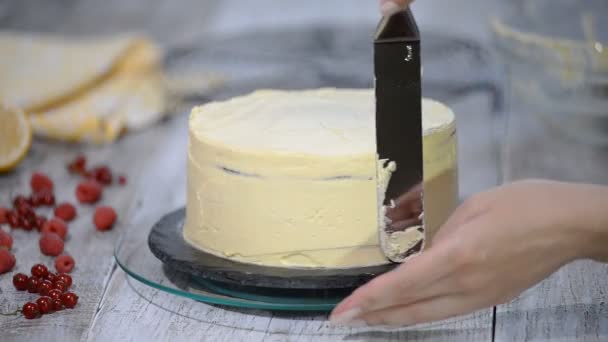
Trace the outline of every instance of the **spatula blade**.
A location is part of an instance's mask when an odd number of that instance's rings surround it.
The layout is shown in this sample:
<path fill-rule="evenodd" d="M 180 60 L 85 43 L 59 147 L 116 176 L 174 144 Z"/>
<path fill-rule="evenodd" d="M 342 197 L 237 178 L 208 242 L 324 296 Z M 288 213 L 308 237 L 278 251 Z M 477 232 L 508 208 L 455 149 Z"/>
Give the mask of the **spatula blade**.
<path fill-rule="evenodd" d="M 379 195 L 392 222 L 384 220 L 385 212 L 381 212 L 379 234 L 382 249 L 387 258 L 395 262 L 401 262 L 409 256 L 418 252 L 422 248 L 423 230 L 422 219 L 423 143 L 421 78 L 420 34 L 412 12 L 408 9 L 391 16 L 383 18 L 378 26 L 374 43 L 375 94 L 376 98 L 376 133 L 377 151 L 379 159 L 388 161 L 385 167 L 379 167 L 378 178 L 380 183 L 385 179 L 388 168 L 396 166 L 390 177 L 385 193 L 383 194 L 381 184 Z"/>

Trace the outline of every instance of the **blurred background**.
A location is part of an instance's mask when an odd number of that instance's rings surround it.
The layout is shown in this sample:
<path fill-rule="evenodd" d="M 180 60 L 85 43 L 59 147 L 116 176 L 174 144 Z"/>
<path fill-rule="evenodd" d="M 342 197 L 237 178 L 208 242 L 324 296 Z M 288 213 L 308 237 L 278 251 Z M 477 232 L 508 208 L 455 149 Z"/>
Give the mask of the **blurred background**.
<path fill-rule="evenodd" d="M 186 116 L 192 105 L 268 87 L 295 89 L 322 87 L 372 87 L 372 35 L 379 18 L 377 0 L 238 1 L 234 0 L 105 0 L 2 0 L 0 4 L 0 71 L 9 77 L 0 77 L 1 101 L 11 106 L 24 108 L 33 120 L 34 135 L 42 138 L 80 143 L 111 144 L 130 132 L 154 128 L 157 122 L 170 115 Z M 553 147 L 584 145 L 587 153 L 605 153 L 608 139 L 608 2 L 604 0 L 569 1 L 563 0 L 460 1 L 442 0 L 417 0 L 412 7 L 423 35 L 424 95 L 449 103 L 457 113 L 460 148 L 461 186 L 466 194 L 486 188 L 508 179 L 532 176 L 561 177 L 551 174 L 553 157 L 531 174 L 504 170 L 500 161 L 519 156 L 518 147 L 505 151 L 509 141 L 521 141 L 523 149 L 531 144 Z"/>

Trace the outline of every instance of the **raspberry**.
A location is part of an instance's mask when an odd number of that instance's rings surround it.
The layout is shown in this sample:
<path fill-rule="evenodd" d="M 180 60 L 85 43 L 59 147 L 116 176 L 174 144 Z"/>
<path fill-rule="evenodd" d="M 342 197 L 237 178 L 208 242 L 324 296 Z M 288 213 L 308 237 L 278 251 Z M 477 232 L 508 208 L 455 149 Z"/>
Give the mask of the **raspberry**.
<path fill-rule="evenodd" d="M 32 190 L 34 193 L 39 192 L 43 190 L 47 190 L 51 192 L 53 191 L 54 185 L 51 179 L 46 175 L 42 173 L 38 172 L 32 174 L 31 178 L 30 183 Z"/>
<path fill-rule="evenodd" d="M 0 247 L 6 247 L 8 250 L 12 249 L 13 241 L 12 236 L 9 234 L 5 232 L 0 229 Z"/>
<path fill-rule="evenodd" d="M 106 166 L 99 166 L 101 167 L 97 167 L 92 170 L 92 174 L 94 179 L 101 184 L 106 185 L 110 185 L 112 182 L 112 173 L 110 169 Z"/>
<path fill-rule="evenodd" d="M 66 202 L 63 202 L 56 207 L 54 211 L 54 215 L 59 218 L 65 221 L 69 221 L 73 220 L 76 216 L 76 211 L 75 207 L 71 204 Z"/>
<path fill-rule="evenodd" d="M 93 221 L 97 229 L 97 230 L 104 231 L 111 229 L 116 220 L 117 215 L 115 211 L 112 207 L 106 206 L 101 206 L 96 208 L 94 215 Z"/>
<path fill-rule="evenodd" d="M 45 233 L 43 232 L 39 242 L 40 249 L 43 254 L 51 256 L 57 256 L 63 252 L 64 247 L 64 243 L 62 239 L 57 234 L 51 233 Z"/>
<path fill-rule="evenodd" d="M 0 248 L 0 274 L 3 274 L 12 270 L 13 267 L 15 266 L 16 260 L 13 254 L 6 249 L 4 248 Z"/>
<path fill-rule="evenodd" d="M 55 261 L 55 265 L 57 272 L 62 273 L 70 273 L 74 267 L 75 263 L 74 258 L 69 255 L 63 254 L 59 256 L 58 256 Z"/>
<path fill-rule="evenodd" d="M 43 229 L 42 228 L 46 222 L 47 221 L 46 217 L 42 216 L 37 216 L 36 219 L 36 227 L 39 232 Z"/>
<path fill-rule="evenodd" d="M 101 197 L 102 193 L 102 188 L 100 184 L 93 180 L 82 181 L 77 187 L 76 190 L 76 196 L 78 200 L 82 203 L 94 203 L 98 201 Z"/>
<path fill-rule="evenodd" d="M 62 240 L 65 240 L 67 233 L 67 226 L 65 222 L 61 219 L 59 218 L 53 218 L 45 222 L 41 230 L 41 233 L 54 233 L 58 235 Z"/>
<path fill-rule="evenodd" d="M 8 222 L 7 217 L 7 215 L 10 210 L 6 208 L 2 207 L 0 207 L 0 225 Z"/>

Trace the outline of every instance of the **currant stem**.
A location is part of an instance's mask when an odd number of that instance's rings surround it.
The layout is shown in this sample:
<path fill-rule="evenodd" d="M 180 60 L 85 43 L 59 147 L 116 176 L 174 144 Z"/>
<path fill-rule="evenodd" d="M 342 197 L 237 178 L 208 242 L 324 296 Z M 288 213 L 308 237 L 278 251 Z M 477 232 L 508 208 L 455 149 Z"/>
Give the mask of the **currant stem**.
<path fill-rule="evenodd" d="M 8 313 L 4 313 L 0 312 L 0 316 L 15 316 L 19 315 L 22 311 L 21 309 L 17 309 L 16 311 Z"/>

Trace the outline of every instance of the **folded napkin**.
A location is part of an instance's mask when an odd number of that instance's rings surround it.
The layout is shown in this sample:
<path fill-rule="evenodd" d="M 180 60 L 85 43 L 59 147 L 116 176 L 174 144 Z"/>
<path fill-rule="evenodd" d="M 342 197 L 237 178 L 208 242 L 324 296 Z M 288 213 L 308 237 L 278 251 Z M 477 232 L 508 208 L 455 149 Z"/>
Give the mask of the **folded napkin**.
<path fill-rule="evenodd" d="M 162 51 L 145 37 L 136 35 L 124 35 L 112 37 L 81 39 L 69 39 L 33 33 L 0 32 L 0 103 L 23 109 L 29 117 L 35 135 L 67 141 L 102 143 L 114 141 L 125 131 L 141 129 L 161 119 L 167 111 L 167 97 L 162 66 Z"/>

